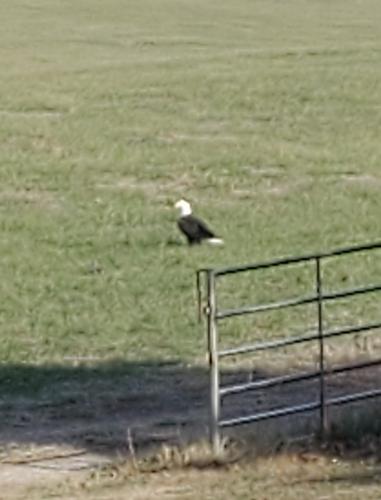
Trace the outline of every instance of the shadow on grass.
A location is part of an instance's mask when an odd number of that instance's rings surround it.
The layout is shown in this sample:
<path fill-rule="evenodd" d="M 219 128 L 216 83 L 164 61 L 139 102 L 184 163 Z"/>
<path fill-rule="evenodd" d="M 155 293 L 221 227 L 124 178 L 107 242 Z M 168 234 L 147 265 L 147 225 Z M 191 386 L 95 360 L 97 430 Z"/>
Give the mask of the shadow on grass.
<path fill-rule="evenodd" d="M 161 445 L 185 446 L 189 443 L 208 438 L 208 372 L 204 367 L 188 366 L 176 361 L 171 362 L 147 361 L 139 363 L 115 360 L 110 362 L 84 363 L 77 366 L 54 365 L 40 366 L 21 364 L 0 366 L 0 444 L 6 451 L 9 447 L 62 446 L 108 455 L 136 453 L 151 451 Z M 279 454 L 307 433 L 312 434 L 318 427 L 317 412 L 301 416 L 285 417 L 237 429 L 232 435 L 257 454 Z M 331 411 L 332 423 L 330 441 L 323 453 L 343 453 L 338 443 L 346 443 L 345 452 L 357 456 L 352 450 L 362 449 L 367 435 L 381 437 L 381 420 L 367 410 L 377 408 L 377 399 L 339 408 Z M 317 400 L 319 389 L 317 381 L 309 381 L 304 383 L 280 385 L 270 390 L 253 391 L 231 397 L 222 407 L 223 417 L 227 418 Z M 337 377 L 327 385 L 333 395 L 369 389 L 381 385 L 381 371 L 372 369 L 359 375 L 354 373 L 341 378 Z M 256 378 L 265 378 L 276 374 L 233 370 L 222 373 L 222 384 L 239 383 Z"/>
<path fill-rule="evenodd" d="M 205 431 L 207 411 L 207 373 L 201 368 L 188 368 L 176 362 L 149 361 L 138 363 L 116 360 L 108 362 L 85 364 L 76 366 L 54 365 L 37 366 L 22 364 L 0 366 L 0 443 L 4 446 L 11 444 L 22 445 L 68 445 L 92 451 L 112 454 L 129 452 L 132 444 L 137 452 L 162 443 L 174 443 L 182 439 L 188 439 Z"/>

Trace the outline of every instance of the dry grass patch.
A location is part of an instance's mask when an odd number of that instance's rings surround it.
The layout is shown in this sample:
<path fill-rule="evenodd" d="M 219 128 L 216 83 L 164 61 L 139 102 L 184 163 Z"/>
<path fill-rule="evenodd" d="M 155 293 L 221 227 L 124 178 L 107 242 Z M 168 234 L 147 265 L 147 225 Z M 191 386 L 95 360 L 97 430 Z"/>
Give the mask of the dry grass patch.
<path fill-rule="evenodd" d="M 17 203 L 39 208 L 57 209 L 62 207 L 62 196 L 58 197 L 49 191 L 28 188 L 24 189 L 7 189 L 0 191 L 0 204 L 10 204 Z"/>
<path fill-rule="evenodd" d="M 367 174 L 360 174 L 350 173 L 342 175 L 342 178 L 346 184 L 357 184 L 368 189 L 381 189 L 381 177 L 373 175 Z"/>
<path fill-rule="evenodd" d="M 86 480 L 71 484 L 69 489 L 66 484 L 66 495 L 60 498 L 87 498 L 118 499 L 127 498 L 135 500 L 156 498 L 165 499 L 224 499 L 228 498 L 243 499 L 268 499 L 277 498 L 289 500 L 303 494 L 308 489 L 309 497 L 314 499 L 331 498 L 342 498 L 353 499 L 361 497 L 368 499 L 377 498 L 380 479 L 378 466 L 369 462 L 357 463 L 312 452 L 288 453 L 280 456 L 251 461 L 215 465 L 215 463 L 201 469 L 193 466 L 170 468 L 152 471 L 137 471 L 125 465 L 107 467 L 91 474 Z"/>
<path fill-rule="evenodd" d="M 186 193 L 193 187 L 194 182 L 191 176 L 187 173 L 183 173 L 175 179 L 168 179 L 158 178 L 154 180 L 150 180 L 136 177 L 137 176 L 125 176 L 115 180 L 98 183 L 98 188 L 102 189 L 132 192 L 140 192 L 150 198 L 155 197 L 159 199 L 168 199 L 172 194 L 179 193 Z"/>

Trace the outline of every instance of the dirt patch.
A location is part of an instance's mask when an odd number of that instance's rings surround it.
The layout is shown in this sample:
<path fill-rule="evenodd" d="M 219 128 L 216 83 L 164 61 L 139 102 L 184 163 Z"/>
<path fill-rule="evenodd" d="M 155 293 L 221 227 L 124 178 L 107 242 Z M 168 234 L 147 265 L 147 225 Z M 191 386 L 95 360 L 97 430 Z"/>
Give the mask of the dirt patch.
<path fill-rule="evenodd" d="M 16 465 L 0 464 L 0 476 L 1 494 L 0 498 L 4 499 L 17 498 L 27 498 L 27 489 L 40 485 L 53 484 L 64 480 L 67 473 L 54 470 L 34 468 L 26 465 Z"/>

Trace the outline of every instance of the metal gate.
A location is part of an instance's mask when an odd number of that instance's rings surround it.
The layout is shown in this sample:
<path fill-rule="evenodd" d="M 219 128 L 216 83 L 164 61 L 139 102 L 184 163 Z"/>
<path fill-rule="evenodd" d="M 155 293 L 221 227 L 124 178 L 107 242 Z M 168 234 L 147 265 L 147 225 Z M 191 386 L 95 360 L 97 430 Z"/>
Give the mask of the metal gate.
<path fill-rule="evenodd" d="M 197 287 L 199 311 L 199 318 L 201 314 L 204 276 L 206 281 L 206 305 L 204 309 L 207 319 L 207 331 L 210 378 L 210 438 L 212 447 L 215 453 L 219 452 L 221 445 L 221 429 L 278 417 L 318 410 L 320 417 L 320 429 L 323 436 L 327 426 L 327 407 L 365 399 L 381 396 L 381 387 L 342 396 L 328 398 L 326 394 L 326 376 L 378 365 L 381 365 L 381 359 L 374 359 L 356 363 L 350 363 L 328 370 L 325 365 L 325 339 L 380 329 L 381 321 L 374 322 L 325 331 L 323 321 L 323 303 L 361 294 L 369 294 L 381 291 L 381 282 L 333 292 L 324 290 L 322 280 L 322 267 L 328 259 L 356 253 L 368 253 L 381 248 L 381 242 L 371 244 L 342 248 L 329 252 L 275 260 L 257 264 L 213 269 L 201 269 L 197 271 Z M 232 309 L 219 310 L 217 306 L 217 282 L 231 274 L 253 272 L 263 269 L 274 268 L 308 262 L 314 266 L 315 274 L 314 282 L 315 292 L 311 295 L 274 302 Z M 315 332 L 286 338 L 225 349 L 219 348 L 218 324 L 227 318 L 304 305 L 316 302 L 316 321 L 317 327 Z M 318 369 L 300 374 L 295 373 L 232 385 L 220 386 L 220 360 L 227 357 L 284 347 L 307 342 L 316 342 L 319 350 Z M 317 400 L 229 419 L 221 419 L 221 399 L 233 394 L 311 379 L 319 380 L 319 396 Z"/>

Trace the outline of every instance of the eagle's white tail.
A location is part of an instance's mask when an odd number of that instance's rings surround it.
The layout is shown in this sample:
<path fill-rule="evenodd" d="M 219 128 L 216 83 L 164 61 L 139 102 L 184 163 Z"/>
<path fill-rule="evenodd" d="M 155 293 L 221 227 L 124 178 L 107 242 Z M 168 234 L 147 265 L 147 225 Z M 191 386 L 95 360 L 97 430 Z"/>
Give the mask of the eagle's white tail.
<path fill-rule="evenodd" d="M 224 243 L 224 241 L 222 239 L 218 238 L 210 238 L 206 240 L 209 244 L 214 245 L 223 245 Z"/>

